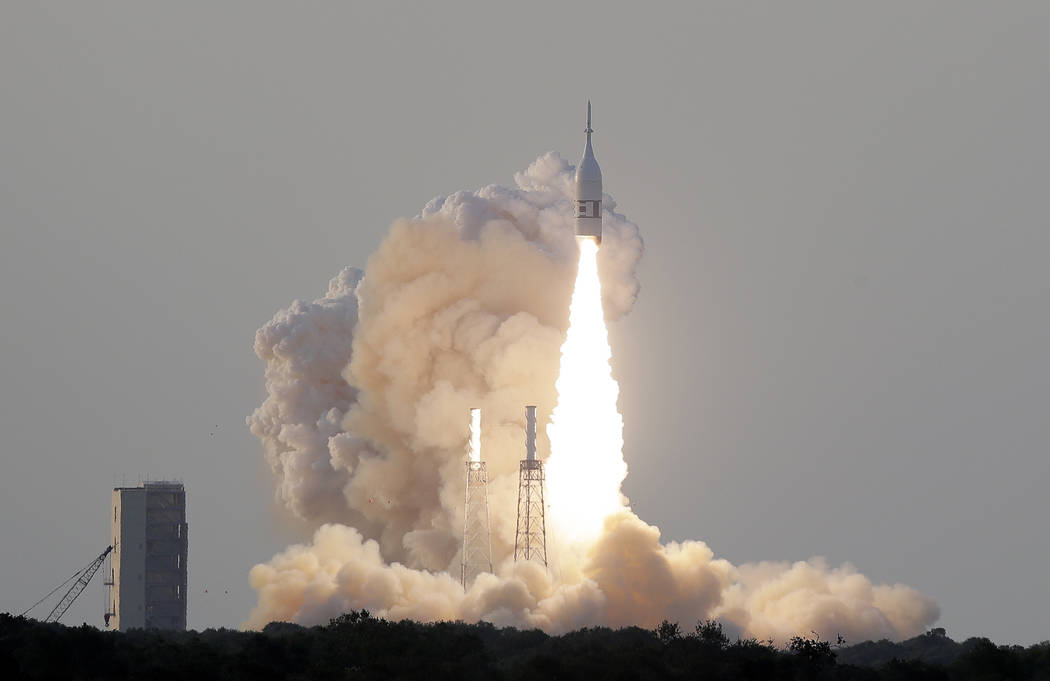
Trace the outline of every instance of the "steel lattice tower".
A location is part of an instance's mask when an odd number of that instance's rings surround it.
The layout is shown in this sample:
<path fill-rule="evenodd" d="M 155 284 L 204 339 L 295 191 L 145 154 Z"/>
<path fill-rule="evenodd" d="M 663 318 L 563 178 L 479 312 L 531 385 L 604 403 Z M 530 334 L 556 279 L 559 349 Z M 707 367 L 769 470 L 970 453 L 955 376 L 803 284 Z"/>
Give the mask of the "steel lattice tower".
<path fill-rule="evenodd" d="M 469 456 L 466 465 L 466 481 L 461 580 L 464 589 L 468 588 L 479 573 L 492 571 L 489 513 L 487 495 L 487 468 L 485 462 L 480 460 L 481 454 L 481 446 L 480 409 L 471 409 L 471 431 Z"/>
<path fill-rule="evenodd" d="M 544 477 L 543 461 L 536 459 L 535 443 L 536 433 L 536 406 L 527 406 L 526 411 L 526 458 L 520 461 L 517 527 L 514 556 L 515 560 L 535 560 L 547 566 L 547 558 L 545 524 Z"/>

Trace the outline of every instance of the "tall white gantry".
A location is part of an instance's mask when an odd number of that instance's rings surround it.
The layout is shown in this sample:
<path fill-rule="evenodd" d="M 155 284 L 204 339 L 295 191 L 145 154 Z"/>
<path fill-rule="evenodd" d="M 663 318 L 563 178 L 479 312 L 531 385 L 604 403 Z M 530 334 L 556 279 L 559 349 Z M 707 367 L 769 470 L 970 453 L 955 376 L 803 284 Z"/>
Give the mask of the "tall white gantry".
<path fill-rule="evenodd" d="M 543 461 L 536 458 L 536 406 L 526 406 L 526 458 L 520 461 L 517 524 L 514 556 L 515 560 L 533 560 L 541 563 L 546 567 L 548 563 L 547 557 L 544 488 L 545 481 Z"/>
<path fill-rule="evenodd" d="M 185 630 L 187 615 L 187 533 L 185 491 L 182 482 L 152 481 L 138 487 L 115 488 L 112 493 L 111 526 L 112 552 L 106 582 L 108 589 L 106 620 L 107 629 L 126 631 L 131 628 L 147 628 Z"/>
<path fill-rule="evenodd" d="M 466 481 L 461 580 L 464 589 L 468 589 L 477 575 L 483 572 L 492 572 L 489 513 L 487 494 L 487 467 L 481 456 L 481 410 L 476 408 L 471 410 L 469 449 L 466 464 Z"/>

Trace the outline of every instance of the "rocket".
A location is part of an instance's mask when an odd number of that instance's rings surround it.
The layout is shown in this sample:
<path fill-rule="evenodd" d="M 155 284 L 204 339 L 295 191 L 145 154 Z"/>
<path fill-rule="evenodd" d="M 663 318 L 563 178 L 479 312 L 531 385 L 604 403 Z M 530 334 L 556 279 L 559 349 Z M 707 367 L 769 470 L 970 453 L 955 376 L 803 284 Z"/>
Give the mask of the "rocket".
<path fill-rule="evenodd" d="M 586 136 L 586 145 L 583 156 L 576 169 L 575 177 L 576 199 L 575 231 L 576 237 L 591 237 L 600 245 L 602 234 L 602 178 L 600 168 L 594 156 L 591 143 L 591 105 L 588 100 Z"/>

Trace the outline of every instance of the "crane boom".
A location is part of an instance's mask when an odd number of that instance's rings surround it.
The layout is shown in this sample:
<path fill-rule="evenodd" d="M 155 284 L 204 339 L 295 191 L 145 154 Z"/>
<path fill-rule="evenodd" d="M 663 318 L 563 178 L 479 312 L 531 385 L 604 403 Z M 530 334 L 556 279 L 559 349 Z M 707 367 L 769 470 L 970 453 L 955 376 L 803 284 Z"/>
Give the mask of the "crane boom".
<path fill-rule="evenodd" d="M 52 610 L 44 620 L 46 622 L 58 621 L 86 587 L 113 548 L 112 546 L 108 546 L 90 565 L 81 572 L 79 578 L 74 584 L 65 594 L 61 600 Z"/>

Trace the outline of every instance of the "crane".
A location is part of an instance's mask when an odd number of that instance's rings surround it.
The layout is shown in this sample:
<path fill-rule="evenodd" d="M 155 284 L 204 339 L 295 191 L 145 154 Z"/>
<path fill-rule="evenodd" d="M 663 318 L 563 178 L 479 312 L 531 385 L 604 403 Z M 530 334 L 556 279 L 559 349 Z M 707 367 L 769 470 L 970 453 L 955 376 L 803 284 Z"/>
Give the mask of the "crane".
<path fill-rule="evenodd" d="M 65 613 L 86 587 L 112 550 L 114 546 L 107 546 L 105 550 L 100 554 L 86 567 L 77 572 L 19 615 L 23 616 L 76 577 L 76 581 L 69 589 L 58 603 L 50 612 L 43 622 L 57 622 Z"/>

